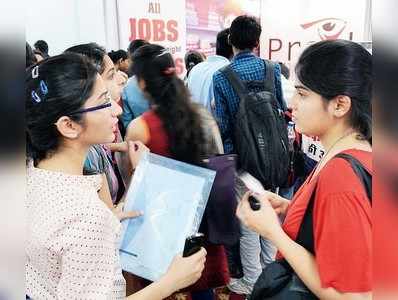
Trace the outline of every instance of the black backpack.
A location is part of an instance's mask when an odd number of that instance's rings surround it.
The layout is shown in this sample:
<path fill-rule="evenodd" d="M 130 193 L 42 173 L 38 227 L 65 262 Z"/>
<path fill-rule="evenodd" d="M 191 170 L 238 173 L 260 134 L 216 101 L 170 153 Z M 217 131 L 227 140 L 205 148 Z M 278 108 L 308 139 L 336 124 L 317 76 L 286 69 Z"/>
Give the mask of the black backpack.
<path fill-rule="evenodd" d="M 289 166 L 289 155 L 287 131 L 287 126 L 284 115 L 282 104 L 278 104 L 276 97 L 274 81 L 274 64 L 264 59 L 265 77 L 264 81 L 242 81 L 239 77 L 229 65 L 219 70 L 225 75 L 240 99 L 239 109 L 235 117 L 234 140 L 234 144 L 235 150 L 238 155 L 238 167 L 248 172 L 261 182 L 264 188 L 268 190 L 274 190 L 278 187 L 282 187 L 286 185 L 288 176 Z"/>

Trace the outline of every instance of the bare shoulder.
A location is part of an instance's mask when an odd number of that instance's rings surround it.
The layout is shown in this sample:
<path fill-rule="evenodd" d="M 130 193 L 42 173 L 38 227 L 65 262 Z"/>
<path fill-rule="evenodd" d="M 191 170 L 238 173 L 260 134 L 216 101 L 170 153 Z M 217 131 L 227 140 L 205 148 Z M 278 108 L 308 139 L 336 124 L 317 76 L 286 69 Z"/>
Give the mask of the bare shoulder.
<path fill-rule="evenodd" d="M 127 128 L 126 133 L 125 140 L 127 141 L 131 140 L 132 141 L 140 141 L 145 144 L 149 143 L 150 136 L 148 127 L 146 122 L 142 117 L 138 117 L 131 121 Z"/>

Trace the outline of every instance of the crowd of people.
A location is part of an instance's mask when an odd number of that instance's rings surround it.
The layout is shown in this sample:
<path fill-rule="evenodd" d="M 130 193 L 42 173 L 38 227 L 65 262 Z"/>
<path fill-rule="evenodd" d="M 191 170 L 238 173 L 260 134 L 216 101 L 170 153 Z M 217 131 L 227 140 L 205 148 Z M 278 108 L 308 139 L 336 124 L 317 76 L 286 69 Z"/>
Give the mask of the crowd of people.
<path fill-rule="evenodd" d="M 71 46 L 60 55 L 50 56 L 48 44 L 41 39 L 32 47 L 26 42 L 26 140 L 27 194 L 26 297 L 33 299 L 163 299 L 183 289 L 193 300 L 214 300 L 214 288 L 226 285 L 230 292 L 252 299 L 272 299 L 260 295 L 263 284 L 271 279 L 276 265 L 288 265 L 289 274 L 298 279 L 307 296 L 299 299 L 372 299 L 372 241 L 371 194 L 358 169 L 372 175 L 372 57 L 361 45 L 345 40 L 321 41 L 308 46 L 301 55 L 295 68 L 295 83 L 291 82 L 290 71 L 284 64 L 262 59 L 256 55 L 262 29 L 255 17 L 238 16 L 229 27 L 218 33 L 216 40 L 216 54 L 208 57 L 196 51 L 190 51 L 185 55 L 186 75 L 183 81 L 178 77 L 172 55 L 165 47 L 142 40 L 133 40 L 127 49 L 108 52 L 95 42 Z M 176 256 L 167 271 L 158 281 L 150 282 L 122 271 L 119 256 L 121 221 L 132 218 L 144 218 L 143 212 L 123 210 L 129 184 L 142 156 L 146 151 L 201 167 L 205 158 L 238 154 L 238 163 L 233 175 L 236 211 L 228 217 L 239 223 L 234 244 L 214 244 L 208 240 L 200 251 L 188 257 Z M 245 132 L 258 132 L 258 121 L 266 117 L 270 136 L 242 137 Z M 317 141 L 322 155 L 316 157 L 308 154 L 307 139 Z M 254 191 L 247 178 L 263 188 Z M 213 276 L 222 278 L 216 285 L 207 279 Z M 256 178 L 257 169 L 271 176 Z M 294 136 L 288 135 L 288 126 L 294 124 Z M 224 207 L 217 207 L 218 213 L 223 214 Z M 259 157 L 253 164 L 251 157 Z"/>

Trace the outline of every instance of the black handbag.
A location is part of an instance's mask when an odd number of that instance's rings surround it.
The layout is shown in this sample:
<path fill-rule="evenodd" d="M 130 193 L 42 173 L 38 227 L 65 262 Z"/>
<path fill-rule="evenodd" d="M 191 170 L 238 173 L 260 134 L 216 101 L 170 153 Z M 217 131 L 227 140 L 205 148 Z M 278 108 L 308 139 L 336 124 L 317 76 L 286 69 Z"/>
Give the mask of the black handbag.
<path fill-rule="evenodd" d="M 295 273 L 286 260 L 280 260 L 272 263 L 265 268 L 262 272 L 255 284 L 252 293 L 248 300 L 313 300 L 318 299 L 305 285 Z M 301 224 L 299 230 L 296 242 L 305 248 L 306 250 L 315 255 L 314 244 L 313 219 L 313 211 L 316 187 L 315 187 Z M 342 158 L 349 162 L 355 173 L 361 181 L 365 189 L 369 201 L 372 202 L 372 176 L 355 157 L 347 154 L 341 153 L 334 158 Z"/>
<path fill-rule="evenodd" d="M 213 244 L 230 246 L 235 244 L 239 241 L 240 235 L 240 230 L 239 221 L 235 214 L 238 203 L 236 199 L 234 188 L 235 186 L 235 180 L 237 156 L 236 154 L 227 154 L 223 155 L 216 155 L 204 160 L 202 165 L 206 168 L 217 171 L 201 225 L 200 232 L 205 233 L 208 242 Z"/>

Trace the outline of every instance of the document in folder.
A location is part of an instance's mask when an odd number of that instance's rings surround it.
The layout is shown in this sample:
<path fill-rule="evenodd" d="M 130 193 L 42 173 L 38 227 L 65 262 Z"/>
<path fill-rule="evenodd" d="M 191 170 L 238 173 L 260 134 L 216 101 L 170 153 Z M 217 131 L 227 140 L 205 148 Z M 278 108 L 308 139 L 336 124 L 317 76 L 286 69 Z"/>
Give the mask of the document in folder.
<path fill-rule="evenodd" d="M 135 172 L 128 191 L 124 210 L 128 211 L 135 210 L 144 212 L 143 216 L 135 219 L 131 219 L 123 221 L 123 232 L 120 253 L 121 262 L 123 270 L 153 281 L 159 279 L 167 270 L 174 256 L 183 251 L 185 240 L 188 236 L 197 233 L 201 222 L 215 176 L 215 171 L 191 165 L 157 155 L 148 153 L 141 160 Z"/>

